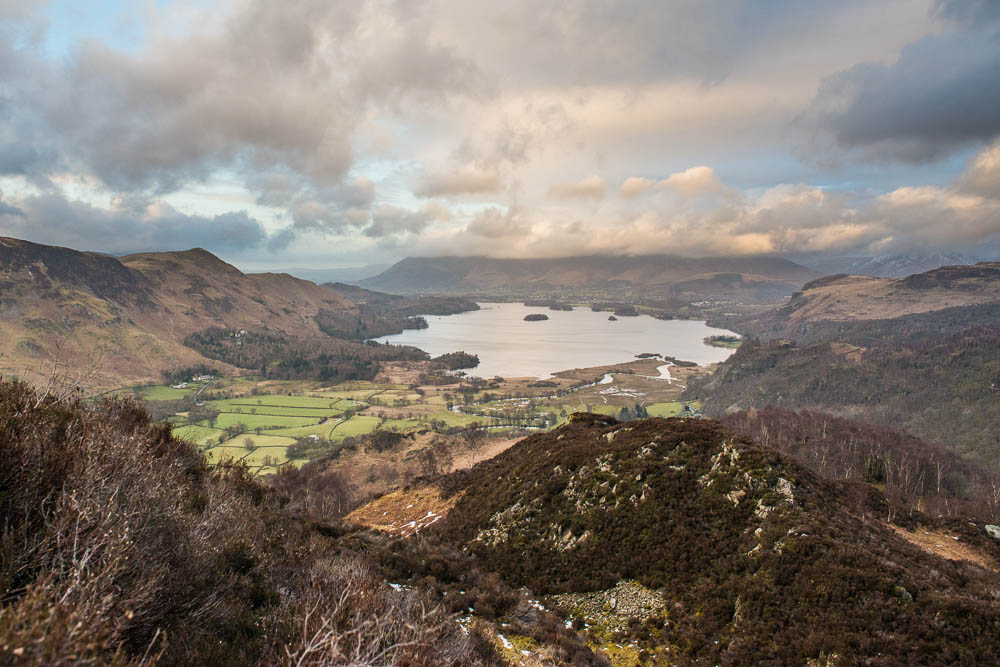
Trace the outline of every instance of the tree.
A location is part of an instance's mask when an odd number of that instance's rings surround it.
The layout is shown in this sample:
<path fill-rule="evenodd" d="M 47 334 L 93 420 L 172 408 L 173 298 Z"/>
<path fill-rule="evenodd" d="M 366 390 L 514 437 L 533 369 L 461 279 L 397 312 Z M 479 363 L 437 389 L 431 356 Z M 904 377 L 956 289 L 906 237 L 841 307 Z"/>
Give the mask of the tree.
<path fill-rule="evenodd" d="M 463 438 L 465 441 L 467 448 L 471 451 L 475 451 L 486 436 L 486 430 L 477 422 L 473 422 L 463 433 Z"/>

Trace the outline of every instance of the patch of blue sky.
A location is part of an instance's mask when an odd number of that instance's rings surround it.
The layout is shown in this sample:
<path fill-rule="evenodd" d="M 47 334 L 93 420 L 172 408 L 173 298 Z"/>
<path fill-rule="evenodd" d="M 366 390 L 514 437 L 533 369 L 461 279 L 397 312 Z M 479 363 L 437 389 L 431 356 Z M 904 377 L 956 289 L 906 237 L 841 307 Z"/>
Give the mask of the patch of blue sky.
<path fill-rule="evenodd" d="M 77 0 L 49 0 L 46 13 L 48 23 L 44 44 L 46 54 L 53 59 L 61 59 L 72 55 L 73 51 L 80 42 L 87 40 L 97 40 L 113 50 L 134 51 L 141 47 L 145 36 L 146 11 L 151 7 L 162 6 L 169 3 L 128 2 L 121 0 L 88 0 L 84 3 Z"/>

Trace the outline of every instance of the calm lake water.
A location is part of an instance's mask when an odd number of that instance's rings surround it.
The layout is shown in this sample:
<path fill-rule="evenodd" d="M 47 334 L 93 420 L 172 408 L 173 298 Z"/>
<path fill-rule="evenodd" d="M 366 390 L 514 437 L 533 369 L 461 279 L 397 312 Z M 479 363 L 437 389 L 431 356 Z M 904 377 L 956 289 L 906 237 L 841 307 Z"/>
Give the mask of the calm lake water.
<path fill-rule="evenodd" d="M 482 377 L 548 377 L 557 371 L 619 363 L 634 360 L 636 354 L 651 352 L 704 364 L 723 361 L 732 353 L 733 349 L 710 347 L 702 342 L 706 336 L 733 332 L 706 326 L 703 321 L 683 320 L 659 320 L 646 315 L 608 320 L 610 312 L 593 312 L 588 308 L 578 308 L 571 311 L 555 311 L 542 307 L 530 307 L 517 303 L 480 303 L 482 310 L 447 316 L 426 316 L 429 328 L 378 338 L 379 342 L 414 345 L 434 356 L 460 350 L 479 355 L 481 365 L 467 372 Z M 550 318 L 546 321 L 527 322 L 522 319 L 529 313 L 543 313 Z"/>

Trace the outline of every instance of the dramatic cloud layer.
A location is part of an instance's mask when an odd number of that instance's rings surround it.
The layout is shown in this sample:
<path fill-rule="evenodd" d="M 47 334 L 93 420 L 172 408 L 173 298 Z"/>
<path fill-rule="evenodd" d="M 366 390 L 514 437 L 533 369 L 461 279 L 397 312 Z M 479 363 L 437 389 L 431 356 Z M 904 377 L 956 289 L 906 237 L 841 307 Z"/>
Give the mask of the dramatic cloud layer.
<path fill-rule="evenodd" d="M 40 241 L 116 251 L 204 246 L 248 266 L 364 264 L 419 253 L 522 255 L 664 251 L 693 253 L 889 252 L 943 247 L 999 248 L 997 216 L 1000 108 L 1000 11 L 992 0 L 901 0 L 812 3 L 747 0 L 652 0 L 494 3 L 447 0 L 338 0 L 127 3 L 91 36 L 39 2 L 0 0 L 0 232 Z M 141 26 L 133 43 L 115 38 L 123 21 Z"/>
<path fill-rule="evenodd" d="M 105 207 L 98 207 L 65 198 L 57 193 L 20 198 L 15 205 L 0 198 L 0 225 L 9 235 L 45 243 L 64 245 L 81 249 L 121 253 L 161 249 L 201 247 L 212 248 L 224 253 L 237 253 L 260 248 L 268 241 L 268 236 L 260 222 L 248 216 L 245 211 L 231 212 L 211 217 L 191 216 L 180 213 L 164 202 L 144 200 L 138 197 L 122 198 Z"/>

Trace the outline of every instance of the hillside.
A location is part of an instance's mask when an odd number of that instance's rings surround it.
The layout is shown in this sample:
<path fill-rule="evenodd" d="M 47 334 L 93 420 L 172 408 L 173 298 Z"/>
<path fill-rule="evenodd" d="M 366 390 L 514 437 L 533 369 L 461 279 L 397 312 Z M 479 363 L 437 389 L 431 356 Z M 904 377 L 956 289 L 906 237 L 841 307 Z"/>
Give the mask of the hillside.
<path fill-rule="evenodd" d="M 403 296 L 381 293 L 342 283 L 327 283 L 322 286 L 328 288 L 355 305 L 356 311 L 322 309 L 315 319 L 322 331 L 332 336 L 363 340 L 400 332 L 404 329 L 427 328 L 427 323 L 421 315 L 450 315 L 479 309 L 479 305 L 473 300 L 451 296 Z"/>
<path fill-rule="evenodd" d="M 798 340 L 805 331 L 822 323 L 879 320 L 887 320 L 952 308 L 1000 302 L 1000 263 L 992 262 L 965 266 L 947 266 L 903 278 L 893 279 L 846 275 L 827 276 L 807 283 L 784 305 L 766 313 L 726 322 L 745 334 L 767 338 L 778 337 Z"/>
<path fill-rule="evenodd" d="M 562 296 L 600 290 L 611 295 L 633 291 L 646 295 L 660 297 L 677 296 L 670 291 L 674 285 L 685 281 L 705 281 L 709 289 L 702 298 L 737 297 L 773 303 L 774 294 L 787 295 L 818 274 L 785 259 L 770 257 L 720 257 L 690 258 L 668 255 L 642 256 L 596 256 L 543 259 L 501 259 L 481 257 L 406 258 L 377 276 L 359 282 L 364 287 L 390 292 L 493 293 L 498 289 L 521 294 L 541 294 L 557 290 Z M 677 287 L 681 296 L 693 291 L 700 295 L 697 282 Z"/>
<path fill-rule="evenodd" d="M 810 282 L 785 305 L 761 315 L 713 322 L 737 330 L 749 340 L 711 376 L 692 382 L 684 396 L 688 400 L 702 400 L 705 414 L 718 417 L 734 411 L 772 406 L 793 410 L 820 410 L 901 430 L 999 469 L 1000 455 L 996 438 L 1000 426 L 1000 263 L 982 263 L 971 266 L 945 267 L 895 280 L 836 275 Z"/>
<path fill-rule="evenodd" d="M 119 258 L 4 238 L 0 242 L 0 371 L 43 384 L 56 377 L 63 384 L 106 388 L 159 379 L 162 371 L 206 363 L 207 357 L 186 344 L 190 336 L 211 330 L 226 332 L 249 331 L 314 354 L 337 354 L 345 345 L 328 350 L 330 337 L 362 340 L 369 332 L 380 335 L 420 324 L 408 320 L 417 305 L 409 300 L 386 296 L 376 312 L 366 303 L 358 305 L 335 289 L 283 274 L 245 274 L 205 250 L 137 254 Z M 452 312 L 475 306 L 443 299 L 427 305 Z M 228 359 L 215 356 L 217 369 L 235 371 Z M 335 321 L 343 326 L 332 331 L 328 324 Z M 378 300 L 369 292 L 367 302 Z"/>
<path fill-rule="evenodd" d="M 3 381 L 0 390 L 0 517 L 0 663 L 7 665 L 399 665 L 500 665 L 490 644 L 475 631 L 470 634 L 420 592 L 391 589 L 371 558 L 341 551 L 335 515 L 289 504 L 306 491 L 301 474 L 278 478 L 277 489 L 264 487 L 239 466 L 209 467 L 192 446 L 172 438 L 166 425 L 150 423 L 138 404 L 106 401 L 90 407 L 43 398 L 25 385 Z M 337 490 L 327 487 L 309 489 L 308 497 L 320 505 Z"/>
<path fill-rule="evenodd" d="M 439 527 L 443 540 L 467 550 L 514 585 L 526 585 L 598 639 L 611 645 L 632 646 L 657 664 L 939 664 L 957 661 L 969 664 L 990 662 L 999 647 L 1000 606 L 992 593 L 1000 582 L 996 569 L 1000 543 L 988 537 L 981 524 L 935 521 L 917 514 L 888 525 L 893 509 L 871 486 L 826 481 L 794 462 L 736 436 L 712 421 L 652 419 L 625 424 L 593 415 L 580 415 L 557 431 L 529 437 L 493 459 L 440 482 L 446 494 L 459 498 Z M 933 542 L 955 545 L 953 551 L 934 550 Z"/>
<path fill-rule="evenodd" d="M 838 341 L 823 341 L 800 345 L 789 342 L 745 343 L 712 376 L 692 383 L 685 394 L 687 400 L 701 399 L 706 415 L 719 416 L 739 410 L 772 406 L 788 409 L 813 409 L 900 429 L 1000 469 L 1000 450 L 996 447 L 1000 426 L 1000 328 L 966 328 L 957 333 L 910 345 L 892 337 L 866 347 Z"/>

